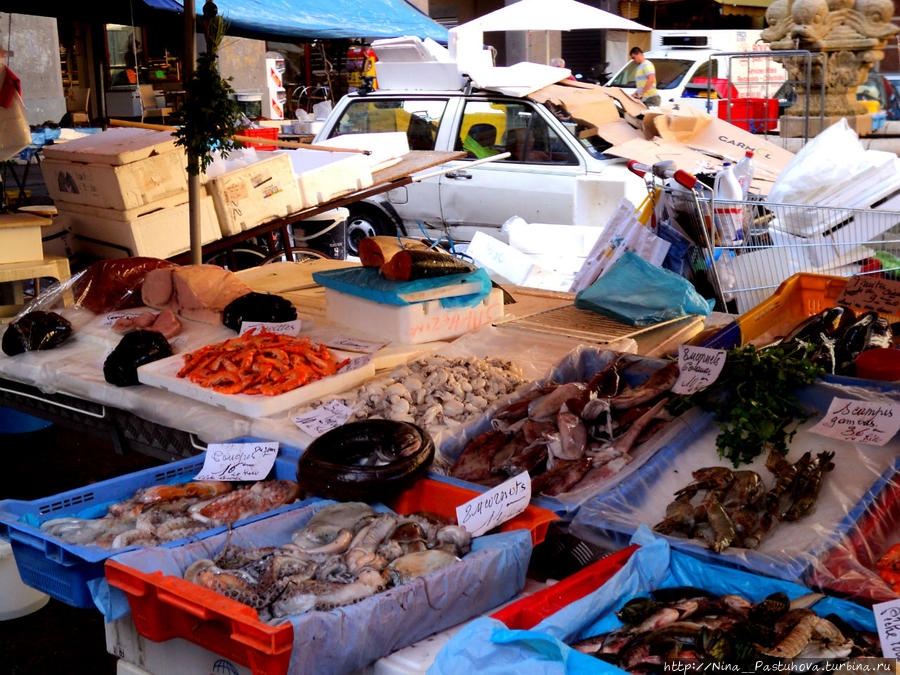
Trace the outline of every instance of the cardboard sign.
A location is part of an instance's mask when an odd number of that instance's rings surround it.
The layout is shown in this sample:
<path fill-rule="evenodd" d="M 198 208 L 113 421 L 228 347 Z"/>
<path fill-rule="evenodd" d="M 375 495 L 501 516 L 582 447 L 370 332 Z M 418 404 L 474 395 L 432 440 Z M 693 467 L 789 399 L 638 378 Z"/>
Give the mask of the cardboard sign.
<path fill-rule="evenodd" d="M 481 535 L 522 512 L 529 504 L 531 497 L 531 480 L 528 472 L 523 472 L 456 508 L 458 524 L 466 529 L 473 537 Z"/>
<path fill-rule="evenodd" d="M 723 350 L 679 345 L 679 377 L 672 389 L 675 394 L 692 394 L 705 388 L 716 380 L 724 367 L 727 353 Z"/>
<path fill-rule="evenodd" d="M 278 453 L 279 446 L 278 442 L 250 442 L 248 443 L 232 443 L 210 444 L 207 449 L 203 468 L 194 480 L 243 481 L 264 480 L 269 473 Z"/>
<path fill-rule="evenodd" d="M 880 278 L 868 275 L 855 276 L 850 279 L 835 303 L 885 314 L 896 314 L 900 308 L 900 282 Z"/>
<path fill-rule="evenodd" d="M 352 416 L 353 410 L 339 401 L 333 400 L 315 409 L 292 418 L 292 422 L 300 429 L 314 438 L 342 425 Z"/>
<path fill-rule="evenodd" d="M 296 320 L 284 322 L 256 322 L 244 321 L 241 325 L 239 334 L 242 335 L 253 329 L 257 329 L 265 330 L 272 333 L 281 334 L 296 337 L 300 334 L 302 327 L 302 319 L 296 319 Z"/>
<path fill-rule="evenodd" d="M 900 659 L 900 600 L 894 600 L 876 604 L 872 607 L 877 626 L 878 634 L 884 657 L 891 659 Z"/>
<path fill-rule="evenodd" d="M 862 444 L 882 446 L 891 440 L 900 428 L 900 404 L 862 401 L 835 397 L 825 415 L 810 431 L 828 437 Z"/>
<path fill-rule="evenodd" d="M 387 342 L 375 342 L 347 336 L 339 336 L 324 343 L 330 348 L 366 354 L 371 354 L 386 346 Z"/>

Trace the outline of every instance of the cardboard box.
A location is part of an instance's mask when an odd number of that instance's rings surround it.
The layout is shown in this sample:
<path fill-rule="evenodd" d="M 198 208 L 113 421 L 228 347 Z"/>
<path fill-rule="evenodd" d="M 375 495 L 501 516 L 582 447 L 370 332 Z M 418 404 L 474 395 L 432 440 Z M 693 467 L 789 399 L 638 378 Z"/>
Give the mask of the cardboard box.
<path fill-rule="evenodd" d="M 190 249 L 189 204 L 182 199 L 171 199 L 124 212 L 113 209 L 102 209 L 57 202 L 59 213 L 57 219 L 71 228 L 78 241 L 78 248 L 100 256 L 112 258 L 138 256 L 169 258 Z M 212 198 L 207 196 L 201 200 L 201 243 L 206 244 L 221 238 L 221 234 Z"/>
<path fill-rule="evenodd" d="M 43 260 L 43 255 L 41 233 L 42 226 L 51 224 L 49 219 L 29 214 L 16 213 L 0 215 L 0 264 Z"/>
<path fill-rule="evenodd" d="M 207 182 L 207 190 L 213 198 L 222 236 L 228 236 L 247 230 L 274 219 L 286 216 L 302 209 L 303 205 L 298 184 L 288 154 L 274 153 L 260 161 L 224 174 Z"/>

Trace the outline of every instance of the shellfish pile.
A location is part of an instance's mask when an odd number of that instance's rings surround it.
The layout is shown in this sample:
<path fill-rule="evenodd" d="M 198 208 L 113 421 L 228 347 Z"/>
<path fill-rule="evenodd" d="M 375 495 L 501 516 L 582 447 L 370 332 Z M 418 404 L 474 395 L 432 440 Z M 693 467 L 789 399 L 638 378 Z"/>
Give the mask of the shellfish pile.
<path fill-rule="evenodd" d="M 442 430 L 455 427 L 474 419 L 499 399 L 513 392 L 526 382 L 521 369 L 510 361 L 495 358 L 451 357 L 433 355 L 417 359 L 394 369 L 388 375 L 372 379 L 354 391 L 345 393 L 329 400 L 337 400 L 354 411 L 348 421 L 380 418 L 417 424 L 434 437 Z M 294 414 L 301 414 L 321 406 L 328 401 L 318 400 L 307 404 L 296 410 Z"/>
<path fill-rule="evenodd" d="M 40 525 L 43 531 L 70 544 L 83 546 L 90 545 L 113 549 L 129 546 L 152 546 L 196 535 L 213 527 L 235 522 L 279 507 L 294 501 L 299 497 L 300 491 L 297 483 L 285 480 L 258 481 L 235 489 L 234 483 L 215 481 L 197 481 L 179 485 L 156 485 L 140 489 L 127 500 L 111 505 L 105 517 L 93 519 L 67 517 L 48 520 Z"/>
<path fill-rule="evenodd" d="M 293 533 L 291 542 L 278 547 L 243 549 L 227 545 L 214 559 L 201 559 L 191 564 L 183 574 L 186 580 L 253 607 L 264 622 L 278 623 L 286 617 L 314 610 L 326 610 L 360 601 L 392 586 L 399 585 L 457 562 L 470 548 L 470 535 L 466 530 L 433 513 L 419 512 L 404 516 L 377 512 L 363 502 L 346 502 L 329 505 L 317 511 L 304 528 Z"/>

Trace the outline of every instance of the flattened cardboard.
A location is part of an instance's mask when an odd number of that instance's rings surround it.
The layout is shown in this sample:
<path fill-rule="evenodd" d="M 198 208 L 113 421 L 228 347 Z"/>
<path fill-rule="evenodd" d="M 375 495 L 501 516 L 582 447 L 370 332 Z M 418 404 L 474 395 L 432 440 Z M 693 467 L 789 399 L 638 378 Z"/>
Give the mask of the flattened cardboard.
<path fill-rule="evenodd" d="M 529 94 L 529 98 L 539 103 L 544 104 L 549 101 L 557 105 L 562 105 L 574 118 L 596 126 L 620 120 L 618 109 L 611 97 L 599 90 L 603 89 L 593 85 L 577 87 L 552 84 Z"/>
<path fill-rule="evenodd" d="M 701 131 L 713 119 L 710 115 L 689 106 L 680 109 L 665 108 L 655 109 L 644 114 L 643 121 L 644 136 L 649 139 L 659 136 L 665 141 L 687 142 Z"/>
<path fill-rule="evenodd" d="M 619 120 L 614 122 L 598 125 L 596 129 L 598 135 L 605 140 L 615 146 L 622 144 L 635 139 L 645 139 L 640 129 L 636 129 L 624 120 Z"/>
<path fill-rule="evenodd" d="M 694 174 L 700 172 L 717 170 L 722 162 L 677 142 L 669 141 L 664 141 L 660 139 L 649 140 L 641 138 L 635 138 L 607 149 L 605 153 L 628 159 L 632 159 L 644 164 L 651 165 L 660 162 L 670 160 L 674 161 L 678 169 L 682 169 Z"/>
<path fill-rule="evenodd" d="M 598 87 L 599 91 L 605 93 L 621 103 L 626 114 L 636 117 L 646 113 L 649 109 L 644 103 L 630 95 L 618 87 Z"/>
<path fill-rule="evenodd" d="M 688 142 L 690 146 L 714 156 L 718 155 L 728 161 L 738 161 L 747 150 L 754 150 L 753 160 L 756 177 L 766 180 L 775 180 L 795 154 L 738 127 L 718 118 L 712 118 L 709 124 Z"/>

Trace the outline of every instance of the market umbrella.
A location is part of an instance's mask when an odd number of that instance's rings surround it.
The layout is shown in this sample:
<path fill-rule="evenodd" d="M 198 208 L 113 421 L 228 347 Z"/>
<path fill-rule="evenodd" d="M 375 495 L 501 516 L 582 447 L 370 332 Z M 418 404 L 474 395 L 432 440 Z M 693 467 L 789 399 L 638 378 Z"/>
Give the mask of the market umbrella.
<path fill-rule="evenodd" d="M 509 31 L 541 30 L 545 31 L 587 29 L 602 29 L 636 31 L 648 31 L 652 29 L 638 23 L 574 0 L 520 0 L 517 2 L 458 26 L 452 30 Z"/>

